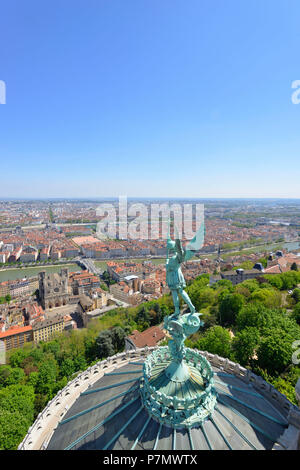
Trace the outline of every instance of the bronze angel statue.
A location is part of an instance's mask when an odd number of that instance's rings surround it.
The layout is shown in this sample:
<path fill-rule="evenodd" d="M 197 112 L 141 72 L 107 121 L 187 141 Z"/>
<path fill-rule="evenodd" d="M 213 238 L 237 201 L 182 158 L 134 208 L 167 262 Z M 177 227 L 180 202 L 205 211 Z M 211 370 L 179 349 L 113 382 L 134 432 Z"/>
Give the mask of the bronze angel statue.
<path fill-rule="evenodd" d="M 186 248 L 182 247 L 180 239 L 171 240 L 170 234 L 167 243 L 166 277 L 167 284 L 172 294 L 175 311 L 172 317 L 179 317 L 180 313 L 180 305 L 179 297 L 180 295 L 188 306 L 192 315 L 196 310 L 189 296 L 185 290 L 186 284 L 184 277 L 181 270 L 181 264 L 189 260 L 193 256 L 195 251 L 199 250 L 203 246 L 204 240 L 204 224 L 202 223 L 194 238 L 189 243 Z"/>

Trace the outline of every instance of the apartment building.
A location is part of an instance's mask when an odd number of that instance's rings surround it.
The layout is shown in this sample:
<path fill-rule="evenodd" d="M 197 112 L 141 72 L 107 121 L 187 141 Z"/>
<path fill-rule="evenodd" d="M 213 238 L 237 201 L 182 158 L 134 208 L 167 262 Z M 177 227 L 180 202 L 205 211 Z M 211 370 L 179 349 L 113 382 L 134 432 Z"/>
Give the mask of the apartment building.
<path fill-rule="evenodd" d="M 13 298 L 15 298 L 24 295 L 30 295 L 37 290 L 39 285 L 37 276 L 21 279 L 10 281 L 4 281 L 0 283 L 0 297 L 4 297 L 9 294 Z"/>
<path fill-rule="evenodd" d="M 38 250 L 30 246 L 26 246 L 28 247 L 24 247 L 20 256 L 20 261 L 23 263 L 30 262 L 34 262 L 37 260 L 38 254 Z"/>
<path fill-rule="evenodd" d="M 13 262 L 18 261 L 21 255 L 22 251 L 22 246 L 18 246 L 20 247 L 15 248 L 12 253 L 11 253 L 8 261 L 11 262 Z"/>
<path fill-rule="evenodd" d="M 5 263 L 7 262 L 9 258 L 11 253 L 9 252 L 11 251 L 1 251 L 0 254 L 0 263 Z"/>
<path fill-rule="evenodd" d="M 51 339 L 55 334 L 60 333 L 64 330 L 64 317 L 60 315 L 56 315 L 47 319 L 42 321 L 37 321 L 32 325 L 33 337 L 33 341 L 37 343 L 37 342 L 42 341 L 47 341 Z"/>
<path fill-rule="evenodd" d="M 5 346 L 5 350 L 9 350 L 14 348 L 18 348 L 22 347 L 26 343 L 33 341 L 33 330 L 32 326 L 13 326 L 4 332 L 0 332 L 0 341 L 4 341 L 3 342 Z"/>
<path fill-rule="evenodd" d="M 45 261 L 48 260 L 50 252 L 50 245 L 43 247 L 40 252 L 40 255 L 39 256 L 41 261 Z"/>
<path fill-rule="evenodd" d="M 225 271 L 220 273 L 220 275 L 216 276 L 210 276 L 210 285 L 211 285 L 218 281 L 222 279 L 226 279 L 231 281 L 233 285 L 236 285 L 248 279 L 254 279 L 263 275 L 265 273 L 260 270 L 256 269 L 245 270 L 241 268 L 240 269 L 229 271 Z"/>
<path fill-rule="evenodd" d="M 100 287 L 100 282 L 99 277 L 98 277 L 91 273 L 87 271 L 85 271 L 81 273 L 70 273 L 69 278 L 69 286 L 71 286 L 71 288 L 73 295 L 79 295 L 83 293 L 87 293 L 93 289 Z"/>
<path fill-rule="evenodd" d="M 79 255 L 79 250 L 77 248 L 70 246 L 69 247 L 65 247 L 62 251 L 62 257 L 65 258 L 74 258 Z"/>
<path fill-rule="evenodd" d="M 114 284 L 110 286 L 110 292 L 113 297 L 126 303 L 133 305 L 138 305 L 142 300 L 142 295 L 139 293 L 135 293 L 125 282 L 121 282 L 118 284 Z"/>
<path fill-rule="evenodd" d="M 132 275 L 136 275 L 138 277 L 143 277 L 143 275 L 145 268 L 141 263 L 126 262 L 124 263 L 108 262 L 107 265 L 107 270 L 111 277 L 118 282 L 125 279 L 125 277 Z"/>

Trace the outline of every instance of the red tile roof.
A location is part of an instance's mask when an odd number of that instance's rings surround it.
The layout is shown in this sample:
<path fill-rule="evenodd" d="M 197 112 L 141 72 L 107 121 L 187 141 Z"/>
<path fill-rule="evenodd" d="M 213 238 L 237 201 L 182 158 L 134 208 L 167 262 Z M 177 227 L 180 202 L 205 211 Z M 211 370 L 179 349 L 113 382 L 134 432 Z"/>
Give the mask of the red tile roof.
<path fill-rule="evenodd" d="M 0 332 L 0 339 L 10 336 L 18 334 L 27 332 L 31 330 L 32 330 L 32 326 L 27 326 L 23 327 L 13 326 L 8 330 L 4 332 Z"/>
<path fill-rule="evenodd" d="M 156 346 L 158 342 L 162 340 L 165 336 L 165 333 L 158 326 L 154 326 L 149 328 L 143 332 L 142 333 L 136 330 L 133 331 L 133 334 L 128 337 L 134 344 L 137 348 L 142 348 L 147 346 L 149 347 Z"/>
<path fill-rule="evenodd" d="M 276 273 L 280 274 L 282 271 L 279 265 L 274 265 L 276 266 L 273 266 L 266 268 L 264 272 L 266 273 L 264 274 L 270 274 L 268 273 L 274 274 L 272 273 L 278 274 Z"/>

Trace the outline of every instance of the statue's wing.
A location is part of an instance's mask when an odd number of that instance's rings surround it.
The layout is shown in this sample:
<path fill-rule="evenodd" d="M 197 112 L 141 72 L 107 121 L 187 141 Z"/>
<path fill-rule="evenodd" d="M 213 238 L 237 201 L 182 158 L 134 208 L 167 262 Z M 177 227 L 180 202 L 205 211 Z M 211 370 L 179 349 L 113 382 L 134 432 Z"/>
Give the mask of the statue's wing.
<path fill-rule="evenodd" d="M 201 249 L 204 243 L 205 230 L 205 226 L 203 222 L 197 232 L 193 239 L 189 242 L 185 249 L 185 252 L 184 261 L 187 261 L 194 256 L 195 252 Z"/>

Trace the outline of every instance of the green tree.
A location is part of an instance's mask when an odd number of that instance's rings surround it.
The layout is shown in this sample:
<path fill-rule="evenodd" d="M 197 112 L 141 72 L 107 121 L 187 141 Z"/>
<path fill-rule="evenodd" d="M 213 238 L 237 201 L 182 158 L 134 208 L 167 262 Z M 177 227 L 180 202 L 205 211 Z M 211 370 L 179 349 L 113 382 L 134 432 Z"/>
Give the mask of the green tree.
<path fill-rule="evenodd" d="M 190 298 L 196 309 L 196 311 L 200 311 L 208 306 L 213 304 L 215 300 L 216 296 L 216 291 L 213 289 L 209 287 L 204 286 L 206 287 L 196 285 L 196 288 L 192 285 L 189 290 Z"/>
<path fill-rule="evenodd" d="M 84 340 L 85 354 L 85 356 L 88 362 L 91 362 L 95 360 L 98 356 L 98 347 L 94 337 L 90 331 L 89 331 L 87 335 Z"/>
<path fill-rule="evenodd" d="M 21 384 L 25 382 L 25 374 L 22 368 L 16 367 L 13 368 L 9 366 L 4 366 L 0 368 L 0 385 L 5 387 L 11 385 L 17 384 Z"/>
<path fill-rule="evenodd" d="M 259 302 L 263 303 L 266 307 L 280 307 L 282 301 L 280 292 L 277 291 L 273 289 L 265 288 L 261 288 L 263 289 L 258 289 L 251 293 L 250 301 Z"/>
<path fill-rule="evenodd" d="M 160 304 L 160 308 L 162 317 L 162 321 L 164 317 L 169 315 L 171 314 L 169 306 L 165 304 L 161 303 Z"/>
<path fill-rule="evenodd" d="M 269 336 L 274 330 L 281 330 L 283 335 L 285 334 L 294 338 L 294 340 L 300 337 L 300 329 L 295 320 L 289 316 L 287 314 L 284 310 L 267 308 L 267 307 L 260 303 L 246 305 L 240 312 L 237 317 L 236 326 L 239 331 L 248 326 L 256 327 L 262 337 Z"/>
<path fill-rule="evenodd" d="M 13 367 L 21 367 L 24 360 L 27 356 L 28 354 L 22 349 L 14 349 L 16 350 L 12 350 L 9 354 L 9 364 Z"/>
<path fill-rule="evenodd" d="M 300 366 L 298 365 L 290 364 L 281 376 L 284 380 L 290 383 L 295 390 L 295 388 L 296 384 L 300 377 Z M 297 403 L 295 402 L 294 402 L 295 404 Z"/>
<path fill-rule="evenodd" d="M 255 279 L 248 279 L 239 284 L 239 286 L 247 288 L 250 292 L 251 293 L 259 288 L 259 284 L 257 280 Z"/>
<path fill-rule="evenodd" d="M 74 365 L 74 361 L 70 358 L 66 358 L 65 361 L 64 359 L 60 365 L 60 376 L 65 377 L 63 376 L 70 377 L 76 370 Z"/>
<path fill-rule="evenodd" d="M 214 294 L 214 290 L 209 288 L 208 288 L 209 280 L 209 275 L 204 274 L 204 275 L 199 276 L 189 285 L 188 285 L 186 290 L 189 296 L 197 311 L 199 311 L 203 303 L 206 303 L 213 300 Z M 203 294 L 201 299 L 201 291 L 206 288 L 210 289 Z"/>
<path fill-rule="evenodd" d="M 110 275 L 108 272 L 109 271 L 104 271 L 104 273 L 102 275 L 102 279 L 109 285 L 115 284 L 116 282 Z"/>
<path fill-rule="evenodd" d="M 35 362 L 33 357 L 31 356 L 27 356 L 22 363 L 22 368 L 26 376 L 29 376 L 31 372 L 36 372 L 38 371 L 38 367 Z"/>
<path fill-rule="evenodd" d="M 239 312 L 236 318 L 236 325 L 238 330 L 242 330 L 247 327 L 254 327 L 258 328 L 267 323 L 266 319 L 270 313 L 270 309 L 267 309 L 263 304 L 259 303 L 250 304 L 244 305 L 242 309 Z M 273 312 L 277 314 L 278 312 L 271 310 L 271 314 Z"/>
<path fill-rule="evenodd" d="M 221 301 L 219 308 L 219 319 L 221 325 L 234 325 L 236 317 L 239 312 L 244 304 L 244 297 L 240 294 L 236 293 L 234 294 L 229 294 L 224 297 Z"/>
<path fill-rule="evenodd" d="M 33 386 L 35 390 L 38 384 L 39 376 L 38 372 L 34 372 L 36 371 L 32 372 L 31 372 L 28 377 L 27 384 Z"/>
<path fill-rule="evenodd" d="M 298 324 L 299 326 L 300 324 L 300 302 L 298 302 L 295 306 L 292 313 L 292 317 Z"/>
<path fill-rule="evenodd" d="M 282 279 L 282 289 L 285 290 L 290 290 L 297 286 L 298 282 L 300 282 L 300 272 L 294 271 L 290 271 L 283 273 L 280 275 Z"/>
<path fill-rule="evenodd" d="M 34 405 L 35 415 L 38 415 L 45 407 L 49 399 L 48 395 L 43 394 L 39 393 L 36 393 L 35 398 Z"/>
<path fill-rule="evenodd" d="M 53 390 L 58 372 L 57 362 L 53 359 L 49 359 L 43 363 L 40 367 L 38 374 L 38 383 L 36 388 L 38 393 L 45 394 L 50 398 L 52 394 L 52 390 Z"/>
<path fill-rule="evenodd" d="M 12 412 L 17 411 L 28 420 L 28 423 L 32 422 L 34 417 L 34 390 L 32 386 L 26 385 L 21 385 L 10 385 L 0 390 L 0 408 Z"/>
<path fill-rule="evenodd" d="M 12 411 L 0 408 L 0 450 L 16 450 L 19 444 L 25 436 L 30 423 L 23 414 L 18 411 Z"/>
<path fill-rule="evenodd" d="M 68 382 L 68 378 L 66 377 L 62 377 L 61 379 L 56 382 L 53 388 L 53 396 L 54 396 L 62 389 L 66 386 Z"/>
<path fill-rule="evenodd" d="M 236 334 L 232 341 L 232 346 L 236 360 L 242 365 L 247 366 L 250 362 L 250 361 L 254 354 L 255 348 L 258 346 L 260 338 L 259 334 L 256 328 L 252 327 L 247 327 Z"/>
<path fill-rule="evenodd" d="M 144 304 L 142 304 L 139 308 L 135 317 L 135 322 L 141 327 L 141 331 L 142 330 L 149 328 L 152 320 L 149 310 L 149 307 Z"/>
<path fill-rule="evenodd" d="M 218 281 L 212 286 L 215 288 L 220 288 L 218 287 L 226 288 L 229 292 L 233 292 L 234 288 L 232 282 L 229 280 L 226 279 L 222 279 Z"/>
<path fill-rule="evenodd" d="M 203 331 L 205 331 L 210 328 L 216 325 L 217 321 L 217 307 L 213 307 L 214 310 L 210 310 L 212 311 L 209 313 L 205 312 L 201 317 L 201 319 L 204 323 L 203 327 Z"/>
<path fill-rule="evenodd" d="M 112 342 L 116 351 L 121 351 L 124 349 L 125 345 L 125 337 L 126 335 L 124 329 L 120 327 L 116 327 L 111 330 L 112 337 Z"/>
<path fill-rule="evenodd" d="M 109 330 L 105 330 L 101 332 L 100 332 L 98 337 L 97 337 L 96 341 L 98 348 L 98 356 L 101 358 L 105 358 L 110 356 L 114 354 L 115 350 L 114 349 L 111 332 Z"/>
<path fill-rule="evenodd" d="M 258 364 L 262 369 L 266 369 L 271 375 L 276 375 L 281 373 L 291 362 L 292 354 L 293 352 L 292 345 L 294 338 L 289 335 L 284 333 L 281 329 L 275 329 L 275 328 L 269 331 L 269 335 L 262 339 L 257 351 L 257 356 Z"/>
<path fill-rule="evenodd" d="M 219 326 L 214 326 L 205 332 L 203 336 L 202 335 L 196 345 L 198 349 L 207 351 L 218 355 L 222 357 L 229 358 L 231 357 L 231 338 L 229 333 L 226 329 Z"/>
<path fill-rule="evenodd" d="M 80 371 L 81 371 L 85 370 L 88 366 L 88 364 L 84 356 L 82 355 L 78 355 L 78 356 L 74 358 L 74 362 L 75 372 Z"/>
<path fill-rule="evenodd" d="M 42 351 L 52 353 L 57 360 L 59 358 L 60 348 L 60 344 L 59 339 L 56 339 L 54 340 L 43 344 L 43 348 Z"/>
<path fill-rule="evenodd" d="M 298 271 L 298 267 L 296 262 L 293 262 L 290 269 L 294 271 Z"/>
<path fill-rule="evenodd" d="M 300 290 L 299 288 L 295 288 L 293 292 L 292 296 L 296 303 L 300 302 Z"/>
<path fill-rule="evenodd" d="M 282 290 L 283 284 L 283 282 L 280 274 L 270 274 L 264 276 L 272 286 L 280 290 Z"/>
<path fill-rule="evenodd" d="M 250 290 L 241 283 L 242 284 L 238 284 L 235 289 L 235 293 L 236 293 L 240 294 L 244 296 L 245 300 L 248 300 L 250 298 L 251 294 Z"/>

